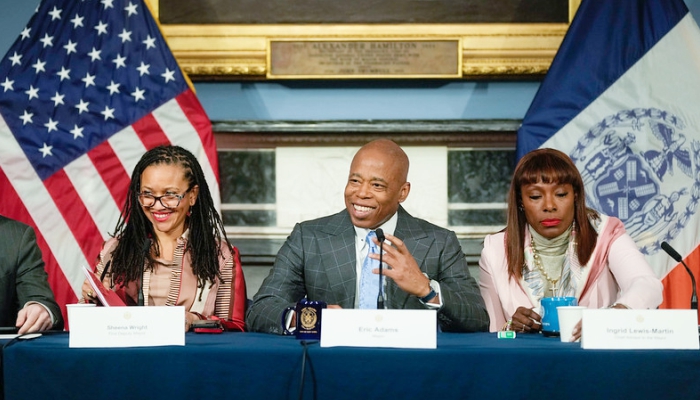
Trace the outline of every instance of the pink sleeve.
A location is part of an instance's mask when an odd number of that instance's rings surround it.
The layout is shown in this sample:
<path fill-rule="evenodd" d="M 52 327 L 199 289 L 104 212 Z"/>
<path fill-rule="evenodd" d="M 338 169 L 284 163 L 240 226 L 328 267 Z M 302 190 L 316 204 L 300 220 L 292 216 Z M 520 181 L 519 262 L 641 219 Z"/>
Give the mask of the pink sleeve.
<path fill-rule="evenodd" d="M 632 238 L 626 232 L 624 226 L 620 220 L 614 217 L 608 217 L 606 224 L 598 235 L 594 259 L 590 261 L 591 271 L 580 297 L 583 300 L 590 288 L 597 287 L 599 278 L 606 266 L 610 270 L 620 291 L 619 295 L 614 301 L 635 309 L 643 309 L 656 308 L 662 301 L 663 286 L 652 270 L 643 254 L 639 250 Z"/>
<path fill-rule="evenodd" d="M 490 320 L 489 332 L 496 332 L 500 330 L 506 322 L 506 317 L 503 312 L 503 308 L 493 278 L 491 268 L 492 270 L 490 253 L 490 249 L 495 244 L 492 244 L 493 238 L 490 236 L 485 236 L 484 245 L 479 262 L 479 281 L 480 291 L 486 307 Z M 503 245 L 501 242 L 496 245 Z"/>
<path fill-rule="evenodd" d="M 645 258 L 629 235 L 623 234 L 614 241 L 607 260 L 609 268 L 620 288 L 620 294 L 616 301 L 633 309 L 652 309 L 661 304 L 663 287 L 660 281 L 655 275 Z"/>

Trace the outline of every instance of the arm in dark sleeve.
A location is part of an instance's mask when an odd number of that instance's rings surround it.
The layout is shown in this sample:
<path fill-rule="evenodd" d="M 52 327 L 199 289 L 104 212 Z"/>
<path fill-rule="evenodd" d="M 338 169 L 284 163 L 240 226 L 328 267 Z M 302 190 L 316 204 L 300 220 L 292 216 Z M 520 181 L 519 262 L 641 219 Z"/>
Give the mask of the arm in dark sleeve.
<path fill-rule="evenodd" d="M 489 326 L 489 317 L 475 279 L 470 275 L 464 255 L 454 232 L 449 232 L 440 256 L 437 280 L 440 285 L 440 289 L 443 301 L 443 305 L 438 313 L 438 321 L 443 331 L 462 332 L 487 331 Z"/>
<path fill-rule="evenodd" d="M 304 254 L 301 227 L 298 223 L 277 254 L 273 268 L 263 282 L 246 314 L 246 323 L 249 331 L 282 334 L 282 315 L 287 307 L 296 305 L 306 294 L 304 278 Z"/>
<path fill-rule="evenodd" d="M 51 312 L 54 322 L 52 329 L 63 329 L 63 323 L 61 311 L 55 300 L 54 295 L 48 283 L 48 277 L 45 270 L 41 252 L 37 244 L 35 233 L 31 227 L 26 227 L 18 243 L 17 256 L 17 267 L 16 284 L 17 296 L 20 309 L 28 302 L 36 302 L 42 304 Z"/>

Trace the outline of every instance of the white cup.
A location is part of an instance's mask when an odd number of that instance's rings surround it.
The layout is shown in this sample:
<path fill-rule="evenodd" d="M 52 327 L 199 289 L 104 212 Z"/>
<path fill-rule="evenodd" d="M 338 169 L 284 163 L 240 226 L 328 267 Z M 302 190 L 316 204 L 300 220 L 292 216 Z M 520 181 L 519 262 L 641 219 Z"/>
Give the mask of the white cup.
<path fill-rule="evenodd" d="M 584 306 L 559 306 L 557 309 L 559 323 L 560 339 L 563 342 L 569 342 L 571 339 L 573 330 L 576 325 L 582 319 L 582 310 L 587 308 Z"/>

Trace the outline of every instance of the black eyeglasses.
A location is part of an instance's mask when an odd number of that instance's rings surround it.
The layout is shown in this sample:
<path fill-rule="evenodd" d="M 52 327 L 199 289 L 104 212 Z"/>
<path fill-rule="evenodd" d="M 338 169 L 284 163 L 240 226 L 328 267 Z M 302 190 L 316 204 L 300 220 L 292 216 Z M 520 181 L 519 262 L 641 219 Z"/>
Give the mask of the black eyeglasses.
<path fill-rule="evenodd" d="M 166 208 L 177 208 L 181 201 L 190 190 L 191 189 L 187 189 L 184 193 L 180 195 L 176 194 L 167 194 L 160 196 L 155 196 L 149 193 L 142 193 L 142 192 L 138 194 L 139 203 L 145 207 L 153 207 L 156 203 L 156 201 L 160 201 L 161 205 Z"/>

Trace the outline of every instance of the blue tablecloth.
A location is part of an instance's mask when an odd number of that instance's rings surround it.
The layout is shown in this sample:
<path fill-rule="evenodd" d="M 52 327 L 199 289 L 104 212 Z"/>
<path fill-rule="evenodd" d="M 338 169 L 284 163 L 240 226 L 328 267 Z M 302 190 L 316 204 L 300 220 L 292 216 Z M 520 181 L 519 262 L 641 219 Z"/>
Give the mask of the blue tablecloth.
<path fill-rule="evenodd" d="M 304 346 L 294 338 L 250 333 L 226 333 L 219 335 L 186 334 L 186 346 L 104 349 L 72 349 L 68 347 L 68 333 L 61 333 L 13 343 L 3 350 L 5 399 L 95 399 L 111 398 L 134 399 L 218 399 L 222 398 L 259 399 L 297 399 L 301 388 L 303 399 L 346 399 L 375 398 L 391 399 L 534 398 L 557 399 L 700 398 L 700 380 L 695 376 L 700 369 L 700 351 L 582 350 L 577 343 L 560 343 L 558 338 L 545 338 L 538 335 L 521 335 L 515 340 L 497 339 L 495 334 L 438 334 L 438 349 L 421 350 L 335 347 L 322 349 L 317 342 Z"/>

